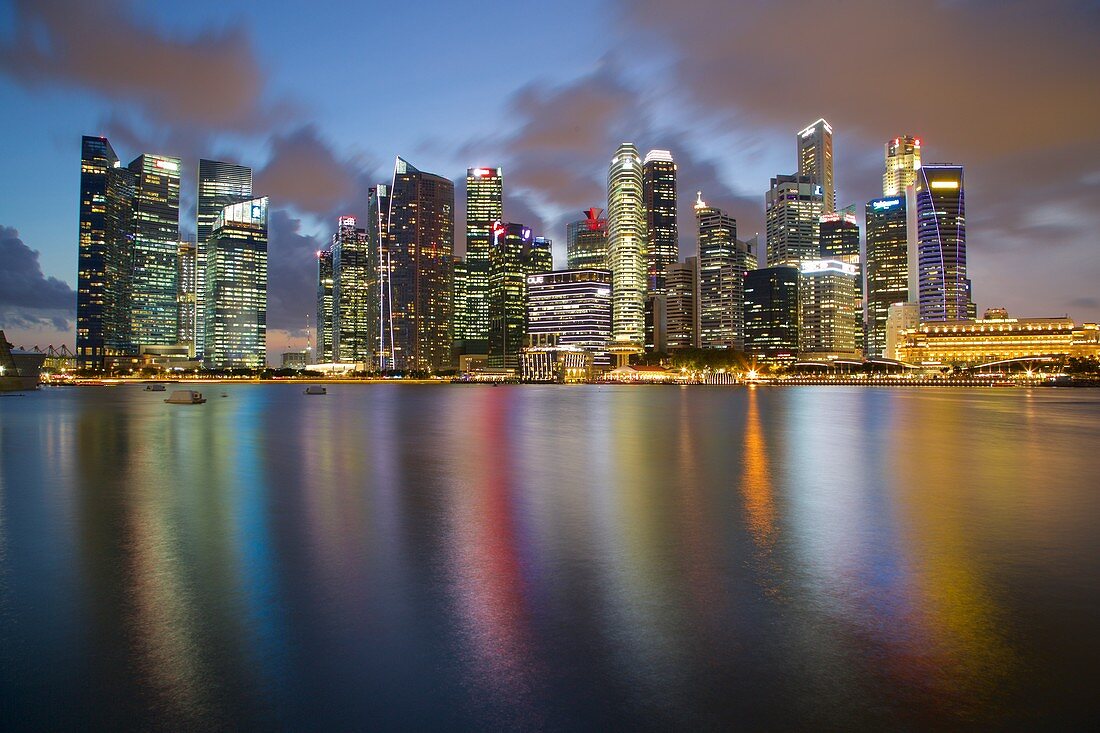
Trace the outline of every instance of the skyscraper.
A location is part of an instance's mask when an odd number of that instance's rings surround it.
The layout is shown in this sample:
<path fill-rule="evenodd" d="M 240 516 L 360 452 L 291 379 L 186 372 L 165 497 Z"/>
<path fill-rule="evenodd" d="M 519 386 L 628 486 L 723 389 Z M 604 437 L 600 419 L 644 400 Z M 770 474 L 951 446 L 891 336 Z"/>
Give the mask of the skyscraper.
<path fill-rule="evenodd" d="M 77 301 L 76 359 L 79 367 L 85 369 L 103 369 L 105 357 L 128 353 L 131 344 L 129 288 L 133 242 L 132 217 L 136 178 L 130 170 L 120 167 L 119 159 L 106 138 L 83 136 L 82 141 L 80 191 Z"/>
<path fill-rule="evenodd" d="M 367 318 L 372 324 L 374 360 L 372 365 L 382 371 L 394 368 L 395 354 L 392 338 L 392 293 L 390 285 L 390 276 L 392 265 L 388 235 L 389 199 L 389 185 L 379 184 L 368 189 L 368 208 L 367 235 L 371 258 L 369 271 L 370 285 L 375 295 L 369 300 L 370 311 Z"/>
<path fill-rule="evenodd" d="M 334 286 L 333 253 L 331 247 L 318 252 L 318 269 L 316 305 L 316 334 L 315 359 L 320 363 L 329 363 L 334 361 L 333 341 L 334 337 L 334 314 L 333 291 Z"/>
<path fill-rule="evenodd" d="M 622 143 L 613 158 L 608 171 L 608 262 L 613 278 L 613 337 L 616 342 L 629 343 L 641 349 L 644 342 L 644 301 L 647 284 L 646 280 L 645 217 L 643 194 L 642 162 L 634 143 Z"/>
<path fill-rule="evenodd" d="M 454 199 L 454 185 L 448 178 L 420 171 L 398 156 L 396 161 L 389 201 L 388 234 L 392 315 L 392 340 L 397 369 L 425 371 L 442 369 L 450 365 L 453 334 L 453 313 Z"/>
<path fill-rule="evenodd" d="M 770 188 L 766 195 L 766 233 L 767 263 L 769 267 L 782 266 L 798 266 L 803 260 L 819 258 L 820 244 L 819 226 L 823 207 L 823 187 L 809 178 L 798 175 L 779 175 L 771 179 Z"/>
<path fill-rule="evenodd" d="M 885 143 L 885 168 L 883 178 L 883 197 L 890 197 L 904 195 L 906 187 L 915 184 L 917 172 L 921 166 L 921 144 L 919 139 L 908 135 L 903 135 Z"/>
<path fill-rule="evenodd" d="M 569 270 L 584 269 L 607 269 L 607 220 L 601 217 L 603 210 L 598 208 L 591 208 L 584 212 L 587 218 L 567 223 L 567 266 Z"/>
<path fill-rule="evenodd" d="M 550 256 L 549 240 L 535 241 L 531 229 L 521 224 L 496 222 L 492 230 L 492 243 L 490 251 L 489 300 L 488 367 L 517 369 L 526 331 L 526 291 L 528 275 L 548 273 L 552 266 L 547 267 Z"/>
<path fill-rule="evenodd" d="M 855 335 L 856 349 L 864 350 L 863 295 L 863 268 L 860 252 L 860 232 L 854 206 L 849 206 L 841 210 L 822 215 L 820 223 L 820 259 L 839 261 L 855 268 Z"/>
<path fill-rule="evenodd" d="M 611 273 L 605 269 L 559 271 L 528 275 L 527 280 L 526 311 L 527 321 L 527 334 L 532 336 L 557 335 L 557 345 L 583 349 L 592 353 L 596 364 L 608 365 L 607 345 L 611 337 Z"/>
<path fill-rule="evenodd" d="M 456 332 L 455 339 L 465 341 L 465 349 L 471 353 L 486 353 L 488 333 L 488 290 L 490 237 L 493 223 L 503 219 L 503 177 L 501 168 L 480 167 L 467 169 L 466 186 L 466 263 L 468 275 L 464 329 Z"/>
<path fill-rule="evenodd" d="M 206 242 L 205 304 L 206 316 L 204 362 L 212 368 L 262 368 L 266 362 L 267 296 L 267 224 L 268 198 L 263 197 L 226 206 L 215 222 Z"/>
<path fill-rule="evenodd" d="M 698 347 L 698 315 L 697 283 L 698 257 L 690 257 L 684 262 L 672 263 L 666 267 L 666 338 L 668 350 Z"/>
<path fill-rule="evenodd" d="M 799 353 L 805 358 L 852 357 L 856 355 L 857 343 L 856 337 L 857 323 L 856 309 L 857 299 L 856 288 L 857 266 L 837 260 L 821 259 L 802 262 L 799 284 L 799 320 L 800 326 Z"/>
<path fill-rule="evenodd" d="M 456 255 L 453 264 L 453 305 L 452 309 L 454 321 L 454 338 L 456 343 L 463 341 L 463 334 L 467 334 L 468 314 L 468 268 L 466 260 Z"/>
<path fill-rule="evenodd" d="M 198 169 L 196 208 L 196 280 L 200 283 L 205 282 L 205 243 L 217 218 L 226 206 L 252 199 L 252 170 L 248 167 L 228 162 L 200 159 Z M 201 315 L 197 318 L 195 335 L 196 355 L 201 356 L 205 341 L 204 332 L 204 320 Z M 204 313 L 203 288 L 199 287 L 196 296 L 196 309 L 198 314 Z"/>
<path fill-rule="evenodd" d="M 144 153 L 127 166 L 136 177 L 133 217 L 133 239 L 130 288 L 131 340 L 135 346 L 176 344 L 178 329 L 177 289 L 177 253 L 179 238 L 179 204 L 180 162 L 178 158 Z"/>
<path fill-rule="evenodd" d="M 886 326 L 890 305 L 908 300 L 909 275 L 906 200 L 904 196 L 897 195 L 870 200 L 866 206 L 866 234 L 867 336 L 866 351 L 869 356 L 879 357 L 886 355 Z"/>
<path fill-rule="evenodd" d="M 365 229 L 357 227 L 356 218 L 349 216 L 339 217 L 337 232 L 333 235 L 331 248 L 333 273 L 333 343 L 334 361 L 349 363 L 371 363 L 373 355 L 374 322 L 370 317 L 369 301 L 376 295 L 372 286 L 370 247 Z"/>
<path fill-rule="evenodd" d="M 177 258 L 177 292 L 178 324 L 177 343 L 188 345 L 190 354 L 194 356 L 198 351 L 195 342 L 197 321 L 205 318 L 196 309 L 198 291 L 204 289 L 197 277 L 197 250 L 195 242 L 183 241 L 178 243 Z"/>
<path fill-rule="evenodd" d="M 747 271 L 756 268 L 756 253 L 749 250 L 747 244 L 737 239 L 736 220 L 714 207 L 708 206 L 703 202 L 700 192 L 695 208 L 698 225 L 698 269 L 699 346 L 703 348 L 730 348 L 741 350 L 744 345 L 744 276 Z"/>
<path fill-rule="evenodd" d="M 797 137 L 798 175 L 822 187 L 823 210 L 826 214 L 835 210 L 835 199 L 832 128 L 824 119 L 820 119 L 798 132 Z"/>
<path fill-rule="evenodd" d="M 918 298 L 921 322 L 963 320 L 974 317 L 970 282 L 967 276 L 967 264 L 963 170 L 962 165 L 936 164 L 922 166 L 918 173 L 915 188 L 917 238 Z"/>
<path fill-rule="evenodd" d="M 663 293 L 665 266 L 679 261 L 677 218 L 677 169 L 670 152 L 665 150 L 650 150 L 643 160 L 643 200 L 646 218 L 646 254 L 648 290 L 653 293 Z"/>
<path fill-rule="evenodd" d="M 767 360 L 782 361 L 792 361 L 797 358 L 800 334 L 799 307 L 799 268 L 780 266 L 748 271 L 745 281 L 745 352 Z"/>

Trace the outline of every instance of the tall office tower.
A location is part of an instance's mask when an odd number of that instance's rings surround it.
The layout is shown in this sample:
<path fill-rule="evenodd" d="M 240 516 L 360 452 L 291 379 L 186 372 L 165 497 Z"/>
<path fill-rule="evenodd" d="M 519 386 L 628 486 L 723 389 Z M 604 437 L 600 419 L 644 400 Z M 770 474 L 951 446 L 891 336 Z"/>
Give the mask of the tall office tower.
<path fill-rule="evenodd" d="M 699 345 L 703 348 L 730 348 L 741 350 L 744 345 L 744 277 L 747 270 L 756 269 L 755 252 L 749 251 L 747 245 L 737 239 L 736 220 L 716 208 L 705 205 L 700 192 L 695 207 L 698 229 L 698 245 Z"/>
<path fill-rule="evenodd" d="M 371 257 L 369 272 L 370 285 L 374 294 L 369 301 L 369 320 L 372 325 L 372 341 L 375 358 L 372 366 L 382 371 L 394 368 L 395 358 L 394 345 L 392 341 L 392 292 L 390 287 L 391 257 L 388 237 L 389 187 L 385 183 L 368 188 L 368 209 L 367 234 Z"/>
<path fill-rule="evenodd" d="M 658 293 L 652 292 L 647 294 L 644 304 L 644 318 L 645 340 L 644 347 L 647 352 L 667 353 L 668 348 L 667 339 L 667 297 L 665 293 Z"/>
<path fill-rule="evenodd" d="M 921 322 L 963 320 L 974 317 L 974 306 L 971 300 L 971 284 L 967 276 L 967 265 L 963 169 L 961 165 L 935 164 L 922 166 L 918 173 L 915 187 L 918 284 L 918 298 Z"/>
<path fill-rule="evenodd" d="M 861 351 L 865 348 L 864 337 L 864 293 L 863 278 L 864 270 L 860 253 L 860 232 L 854 205 L 822 216 L 820 224 L 820 258 L 824 260 L 836 260 L 856 268 L 855 286 L 856 290 L 856 328 L 855 332 L 856 348 Z"/>
<path fill-rule="evenodd" d="M 205 304 L 206 316 L 204 362 L 212 368 L 261 368 L 266 364 L 268 205 L 267 196 L 226 206 L 215 222 L 206 242 Z"/>
<path fill-rule="evenodd" d="M 85 136 L 82 140 L 79 223 L 76 354 L 78 368 L 103 369 L 106 357 L 125 354 L 131 349 L 129 288 L 133 240 L 132 231 L 132 216 L 136 177 L 127 169 L 120 167 L 119 159 L 106 138 Z"/>
<path fill-rule="evenodd" d="M 894 303 L 908 300 L 909 273 L 906 198 L 901 195 L 870 200 L 866 206 L 866 293 L 867 326 L 866 353 L 873 357 L 886 356 L 886 326 L 889 308 Z"/>
<path fill-rule="evenodd" d="M 915 184 L 917 173 L 921 166 L 921 144 L 919 139 L 908 135 L 904 135 L 885 143 L 885 169 L 883 177 L 883 197 L 890 197 L 903 195 L 907 187 Z"/>
<path fill-rule="evenodd" d="M 365 228 L 357 228 L 356 218 L 349 216 L 339 217 L 337 232 L 333 235 L 331 248 L 333 272 L 333 343 L 334 361 L 349 363 L 371 363 L 373 356 L 374 321 L 370 317 L 370 302 L 375 295 L 370 273 L 372 260 L 367 234 Z"/>
<path fill-rule="evenodd" d="M 665 150 L 650 150 L 643 160 L 643 199 L 646 217 L 646 245 L 647 283 L 649 292 L 660 293 L 665 292 L 664 275 L 666 266 L 679 261 L 677 218 L 677 169 L 670 152 Z"/>
<path fill-rule="evenodd" d="M 467 262 L 462 258 L 456 255 L 453 264 L 453 304 L 452 311 L 454 315 L 454 339 L 457 344 L 464 342 L 464 336 L 467 332 L 468 306 L 468 269 Z"/>
<path fill-rule="evenodd" d="M 799 351 L 802 356 L 810 358 L 839 357 L 854 357 L 857 353 L 856 281 L 858 276 L 856 266 L 839 260 L 823 259 L 802 262 L 799 284 L 800 334 Z"/>
<path fill-rule="evenodd" d="M 607 269 L 607 220 L 600 217 L 604 210 L 597 208 L 591 208 L 584 212 L 587 218 L 567 223 L 567 266 L 569 270 L 584 269 Z"/>
<path fill-rule="evenodd" d="M 492 245 L 490 250 L 489 303 L 488 367 L 517 369 L 526 331 L 526 287 L 528 275 L 548 274 L 547 263 L 550 258 L 548 240 L 543 239 L 537 245 L 530 229 L 521 224 L 496 222 L 492 230 Z"/>
<path fill-rule="evenodd" d="M 820 119 L 797 133 L 798 175 L 822 187 L 823 211 L 829 213 L 835 210 L 835 199 L 832 128 L 824 119 Z"/>
<path fill-rule="evenodd" d="M 127 166 L 137 177 L 134 200 L 133 219 L 134 237 L 131 268 L 131 338 L 134 346 L 169 345 L 176 343 L 178 328 L 176 262 L 179 237 L 179 204 L 180 162 L 178 158 L 144 153 Z"/>
<path fill-rule="evenodd" d="M 611 336 L 612 307 L 611 300 L 611 272 L 603 269 L 583 269 L 534 274 L 527 276 L 526 315 L 528 336 L 556 334 L 558 345 L 579 348 L 592 352 L 595 364 L 608 365 L 610 360 L 607 349 Z"/>
<path fill-rule="evenodd" d="M 194 242 L 182 241 L 178 243 L 177 256 L 177 296 L 178 324 L 177 343 L 188 345 L 189 353 L 193 357 L 197 352 L 195 341 L 196 335 L 196 326 L 199 314 L 196 308 L 197 294 L 201 288 L 197 276 L 197 248 Z"/>
<path fill-rule="evenodd" d="M 766 360 L 781 361 L 792 361 L 797 358 L 800 334 L 799 307 L 799 268 L 780 266 L 748 271 L 745 280 L 745 351 Z"/>
<path fill-rule="evenodd" d="M 453 316 L 454 184 L 449 179 L 418 170 L 398 156 L 389 199 L 388 234 L 392 299 L 392 340 L 397 369 L 425 371 L 443 369 L 450 365 L 453 336 Z"/>
<path fill-rule="evenodd" d="M 697 335 L 698 331 L 697 282 L 698 257 L 690 257 L 684 262 L 673 263 L 667 266 L 665 271 L 666 293 L 666 340 L 668 350 L 687 348 L 696 348 L 698 344 Z"/>
<path fill-rule="evenodd" d="M 467 312 L 465 319 L 465 331 L 456 332 L 455 338 L 466 342 L 465 349 L 470 353 L 486 353 L 488 333 L 488 291 L 490 238 L 493 223 L 503 219 L 503 180 L 502 169 L 481 167 L 467 169 L 466 186 L 466 261 L 468 272 Z"/>
<path fill-rule="evenodd" d="M 530 270 L 535 273 L 542 273 L 554 271 L 553 253 L 552 250 L 552 240 L 544 237 L 533 237 L 531 247 Z"/>
<path fill-rule="evenodd" d="M 622 143 L 613 158 L 608 171 L 608 265 L 613 274 L 613 337 L 615 341 L 632 344 L 640 348 L 644 342 L 644 299 L 646 291 L 646 242 L 642 163 L 634 143 Z"/>
<path fill-rule="evenodd" d="M 315 358 L 318 363 L 330 363 L 334 361 L 334 350 L 333 346 L 334 336 L 334 302 L 333 298 L 334 282 L 333 253 L 331 247 L 317 253 L 318 259 L 318 280 L 316 302 L 316 335 Z"/>
<path fill-rule="evenodd" d="M 809 179 L 798 175 L 780 175 L 771 179 L 770 189 L 766 195 L 766 233 L 767 263 L 769 267 L 782 266 L 798 266 L 803 260 L 819 258 L 819 225 L 823 207 L 822 187 Z"/>
<path fill-rule="evenodd" d="M 252 199 L 252 170 L 248 167 L 228 162 L 200 159 L 198 169 L 196 208 L 196 253 L 196 278 L 199 283 L 205 282 L 205 243 L 217 218 L 226 206 Z M 200 315 L 197 319 L 195 339 L 197 356 L 201 356 L 205 340 L 203 330 L 205 321 Z M 204 313 L 203 288 L 199 287 L 196 297 L 196 310 L 198 314 Z"/>

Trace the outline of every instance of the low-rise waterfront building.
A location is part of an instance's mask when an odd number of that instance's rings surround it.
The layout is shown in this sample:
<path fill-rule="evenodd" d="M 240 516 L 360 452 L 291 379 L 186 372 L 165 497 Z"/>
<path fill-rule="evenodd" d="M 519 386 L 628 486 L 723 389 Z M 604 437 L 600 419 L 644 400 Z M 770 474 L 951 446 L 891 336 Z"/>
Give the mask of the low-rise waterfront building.
<path fill-rule="evenodd" d="M 905 331 L 898 353 L 901 360 L 913 364 L 938 364 L 958 366 L 975 366 L 1016 359 L 1045 357 L 1049 356 L 1095 358 L 1100 357 L 1100 327 L 1094 323 L 1076 324 L 1070 317 L 1042 318 L 1014 318 L 1006 317 L 938 322 L 921 322 L 917 328 Z"/>

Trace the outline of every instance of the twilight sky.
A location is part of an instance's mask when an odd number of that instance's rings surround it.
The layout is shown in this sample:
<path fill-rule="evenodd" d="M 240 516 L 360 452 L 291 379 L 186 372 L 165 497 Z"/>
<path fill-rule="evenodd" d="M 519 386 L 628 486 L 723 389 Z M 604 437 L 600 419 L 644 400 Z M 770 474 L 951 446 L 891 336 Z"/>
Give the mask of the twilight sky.
<path fill-rule="evenodd" d="M 367 186 L 390 179 L 394 155 L 457 181 L 457 247 L 462 248 L 464 177 L 468 165 L 500 165 L 505 173 L 505 217 L 553 238 L 559 263 L 564 263 L 564 223 L 589 206 L 605 207 L 606 164 L 621 140 L 671 150 L 680 168 L 681 256 L 694 254 L 693 192 L 737 216 L 741 237 L 763 230 L 763 200 L 770 176 L 796 170 L 794 132 L 822 115 L 833 124 L 838 205 L 862 204 L 881 193 L 883 142 L 903 132 L 921 137 L 925 162 L 957 162 L 966 165 L 969 264 L 978 308 L 1005 306 L 1015 315 L 1100 320 L 1100 7 L 1096 0 L 966 0 L 793 2 L 789 0 L 594 0 L 383 3 L 306 2 L 83 2 L 0 0 L 0 325 L 16 345 L 70 344 L 74 337 L 80 135 L 107 135 L 124 163 L 146 151 L 184 158 L 182 229 L 193 236 L 195 171 L 200 156 L 253 166 L 256 194 L 270 196 L 269 352 L 304 344 L 305 316 L 314 311 L 315 251 L 328 239 L 340 213 L 365 214 Z"/>

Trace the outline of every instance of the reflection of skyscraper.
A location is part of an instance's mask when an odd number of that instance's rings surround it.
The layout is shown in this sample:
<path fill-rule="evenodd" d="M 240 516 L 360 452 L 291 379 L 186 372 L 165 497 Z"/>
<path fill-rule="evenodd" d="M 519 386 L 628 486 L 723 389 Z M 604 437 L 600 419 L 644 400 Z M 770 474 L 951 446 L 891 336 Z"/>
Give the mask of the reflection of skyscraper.
<path fill-rule="evenodd" d="M 333 288 L 334 284 L 333 269 L 333 253 L 331 247 L 318 253 L 318 275 L 316 317 L 316 352 L 315 357 L 319 363 L 328 363 L 334 361 L 333 339 L 334 335 L 333 320 Z"/>
<path fill-rule="evenodd" d="M 391 191 L 387 226 L 390 263 L 390 287 L 392 291 L 392 339 L 397 369 L 438 370 L 450 365 L 453 330 L 452 312 L 453 302 L 452 282 L 454 209 L 454 187 L 452 181 L 440 176 L 420 171 L 401 158 L 397 158 Z"/>
<path fill-rule="evenodd" d="M 632 343 L 640 348 L 644 342 L 644 299 L 646 291 L 645 224 L 642 190 L 643 186 L 642 165 L 637 149 L 633 143 L 623 143 L 618 148 L 609 167 L 608 176 L 608 263 L 613 275 L 613 336 L 616 341 Z"/>
<path fill-rule="evenodd" d="M 346 216 L 338 219 L 338 231 L 333 236 L 331 249 L 333 272 L 333 340 L 334 361 L 370 363 L 373 353 L 373 322 L 369 316 L 369 302 L 374 296 L 370 274 L 371 257 L 366 229 L 356 227 L 357 222 L 354 217 Z"/>
<path fill-rule="evenodd" d="M 906 200 L 904 196 L 890 196 L 869 201 L 866 206 L 866 225 L 867 339 L 866 350 L 869 356 L 885 356 L 887 319 L 890 305 L 908 300 L 909 276 Z"/>
<path fill-rule="evenodd" d="M 664 293 L 664 267 L 679 260 L 677 220 L 677 169 L 669 150 L 650 150 L 643 161 L 643 195 L 646 219 L 646 255 L 648 288 L 649 292 Z"/>
<path fill-rule="evenodd" d="M 962 165 L 923 165 L 918 173 L 915 189 L 917 231 L 918 295 L 921 321 L 963 320 L 974 317 L 970 282 L 967 276 L 967 264 L 963 170 Z"/>
<path fill-rule="evenodd" d="M 567 269 L 607 269 L 607 220 L 600 217 L 602 209 L 592 208 L 584 212 L 587 218 L 567 223 Z"/>
<path fill-rule="evenodd" d="M 78 367 L 88 369 L 104 368 L 104 357 L 126 354 L 130 347 L 130 313 L 129 292 L 132 246 L 132 209 L 136 178 L 132 172 L 120 166 L 119 159 L 106 138 L 83 136 L 82 143 L 80 190 L 76 354 Z"/>
<path fill-rule="evenodd" d="M 179 204 L 180 162 L 178 158 L 144 153 L 130 163 L 129 168 L 137 178 L 135 190 L 133 225 L 134 236 L 131 266 L 131 337 L 134 345 L 170 345 L 176 343 L 178 322 L 176 273 L 179 236 Z"/>
<path fill-rule="evenodd" d="M 799 345 L 799 270 L 793 267 L 779 266 L 748 271 L 745 281 L 745 352 L 764 358 L 782 361 L 796 359 Z"/>
<path fill-rule="evenodd" d="M 267 267 L 267 223 L 268 199 L 264 197 L 226 206 L 216 221 L 206 243 L 205 304 L 206 316 L 204 362 L 214 368 L 260 368 L 266 364 Z"/>
<path fill-rule="evenodd" d="M 199 159 L 196 207 L 196 280 L 204 283 L 205 243 L 217 218 L 225 206 L 252 199 L 252 171 L 249 167 L 221 161 Z M 195 339 L 197 355 L 201 356 L 205 338 L 203 332 L 204 320 L 201 316 L 197 318 Z M 204 313 L 203 288 L 199 287 L 196 297 L 196 308 L 198 313 Z"/>
<path fill-rule="evenodd" d="M 727 348 L 742 349 L 744 344 L 744 276 L 747 271 L 756 268 L 756 255 L 750 249 L 748 244 L 737 239 L 736 220 L 715 207 L 707 206 L 699 195 L 695 208 L 698 225 L 698 253 L 699 345 L 703 348 Z"/>
<path fill-rule="evenodd" d="M 921 167 L 921 144 L 919 139 L 908 135 L 904 135 L 885 143 L 885 169 L 883 177 L 883 196 L 888 197 L 904 195 L 906 187 L 915 184 L 917 170 Z"/>
<path fill-rule="evenodd" d="M 817 259 L 819 255 L 819 223 L 823 208 L 823 198 L 822 187 L 808 178 L 797 175 L 780 175 L 771 179 L 770 189 L 766 195 L 766 234 L 767 264 L 771 267 L 784 265 L 797 266 L 805 259 Z"/>
<path fill-rule="evenodd" d="M 467 169 L 466 188 L 466 263 L 468 271 L 465 324 L 463 331 L 456 331 L 455 338 L 466 341 L 466 350 L 473 353 L 485 353 L 488 330 L 488 289 L 490 240 L 492 224 L 503 219 L 503 178 L 501 169 L 480 167 Z"/>
<path fill-rule="evenodd" d="M 834 181 L 832 127 L 823 119 L 819 119 L 799 132 L 797 136 L 798 156 L 798 175 L 822 187 L 823 211 L 827 213 L 835 210 L 835 192 Z"/>

